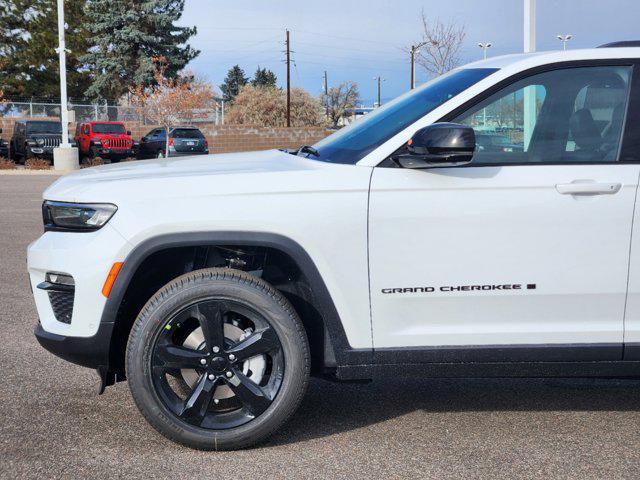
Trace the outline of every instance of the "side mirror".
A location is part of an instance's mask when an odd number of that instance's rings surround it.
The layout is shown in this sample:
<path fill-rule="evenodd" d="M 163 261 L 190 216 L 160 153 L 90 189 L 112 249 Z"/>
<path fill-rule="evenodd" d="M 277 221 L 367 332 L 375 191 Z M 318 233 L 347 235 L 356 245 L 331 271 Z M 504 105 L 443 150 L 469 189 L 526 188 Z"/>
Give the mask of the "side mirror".
<path fill-rule="evenodd" d="M 126 134 L 129 136 L 131 136 L 131 131 L 129 130 L 127 130 Z"/>
<path fill-rule="evenodd" d="M 2 129 L 1 127 L 0 129 L 0 134 L 1 134 L 3 130 Z"/>
<path fill-rule="evenodd" d="M 397 156 L 393 158 L 401 167 L 415 169 L 438 167 L 451 167 L 470 163 L 476 147 L 475 132 L 470 126 L 452 123 L 436 123 L 417 131 L 409 141 L 407 146 L 408 152 Z"/>

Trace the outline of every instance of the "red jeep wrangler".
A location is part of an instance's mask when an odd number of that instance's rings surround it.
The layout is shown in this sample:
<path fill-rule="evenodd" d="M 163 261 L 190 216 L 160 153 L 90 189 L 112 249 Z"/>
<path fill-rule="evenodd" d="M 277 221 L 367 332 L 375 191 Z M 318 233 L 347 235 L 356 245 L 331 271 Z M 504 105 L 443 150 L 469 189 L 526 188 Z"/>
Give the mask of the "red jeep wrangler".
<path fill-rule="evenodd" d="M 98 122 L 81 122 L 76 126 L 75 140 L 78 147 L 80 156 L 83 157 L 108 159 L 112 161 L 118 161 L 123 158 L 135 156 L 134 142 L 131 137 L 131 132 L 126 130 L 125 125 L 120 122 L 112 122 L 100 121 Z"/>

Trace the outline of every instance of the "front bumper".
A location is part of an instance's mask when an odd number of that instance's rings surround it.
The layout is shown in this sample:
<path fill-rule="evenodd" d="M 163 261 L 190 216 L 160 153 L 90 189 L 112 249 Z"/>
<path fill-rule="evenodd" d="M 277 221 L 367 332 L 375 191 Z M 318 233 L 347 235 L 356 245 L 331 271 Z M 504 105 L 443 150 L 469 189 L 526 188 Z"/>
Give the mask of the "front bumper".
<path fill-rule="evenodd" d="M 93 368 L 100 370 L 108 370 L 109 366 L 109 352 L 114 323 L 101 323 L 96 334 L 90 337 L 75 337 L 60 335 L 48 332 L 38 323 L 34 332 L 37 340 L 43 348 L 61 358 L 72 363 L 86 367 Z"/>
<path fill-rule="evenodd" d="M 65 232 L 46 232 L 29 246 L 27 255 L 28 259 L 28 270 L 39 319 L 42 327 L 46 332 L 66 337 L 92 337 L 98 332 L 106 300 L 101 291 L 112 264 L 125 259 L 132 246 L 108 223 L 98 231 L 81 233 Z M 56 317 L 48 291 L 36 287 L 47 280 L 47 274 L 53 272 L 72 276 L 75 283 L 71 318 L 69 322 Z"/>
<path fill-rule="evenodd" d="M 30 154 L 34 157 L 52 159 L 53 157 L 53 153 L 54 147 L 28 146 Z"/>
<path fill-rule="evenodd" d="M 34 333 L 38 341 L 46 350 L 71 363 L 98 370 L 101 383 L 101 392 L 107 386 L 124 377 L 120 366 L 114 367 L 114 360 L 110 356 L 114 326 L 113 319 L 101 321 L 106 301 L 101 290 L 111 265 L 126 258 L 130 250 L 130 244 L 109 223 L 99 230 L 91 233 L 46 232 L 28 247 L 28 271 L 39 320 Z M 74 281 L 74 298 L 70 307 L 66 303 L 64 309 L 56 308 L 56 302 L 50 296 L 52 291 L 60 292 L 50 287 L 46 274 L 52 272 L 72 276 Z"/>

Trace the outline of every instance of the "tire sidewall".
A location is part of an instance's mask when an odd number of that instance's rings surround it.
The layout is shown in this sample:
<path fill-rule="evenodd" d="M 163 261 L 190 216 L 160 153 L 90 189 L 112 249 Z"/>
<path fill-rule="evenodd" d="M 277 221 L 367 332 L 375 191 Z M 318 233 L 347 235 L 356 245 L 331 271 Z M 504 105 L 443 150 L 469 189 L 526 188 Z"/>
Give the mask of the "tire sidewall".
<path fill-rule="evenodd" d="M 278 292 L 237 276 L 225 274 L 222 279 L 218 274 L 211 277 L 188 274 L 173 281 L 154 296 L 143 309 L 134 326 L 127 351 L 127 375 L 133 396 L 144 416 L 160 432 L 173 439 L 196 448 L 211 449 L 240 448 L 264 439 L 282 424 L 297 407 L 306 387 L 309 365 L 307 340 L 298 318 L 290 305 Z M 155 391 L 150 370 L 150 358 L 156 338 L 166 322 L 175 313 L 189 304 L 212 297 L 231 300 L 243 304 L 257 312 L 265 318 L 276 332 L 280 341 L 284 358 L 284 373 L 280 387 L 273 402 L 263 414 L 243 425 L 231 429 L 214 431 L 196 427 L 180 420 L 165 406 Z"/>

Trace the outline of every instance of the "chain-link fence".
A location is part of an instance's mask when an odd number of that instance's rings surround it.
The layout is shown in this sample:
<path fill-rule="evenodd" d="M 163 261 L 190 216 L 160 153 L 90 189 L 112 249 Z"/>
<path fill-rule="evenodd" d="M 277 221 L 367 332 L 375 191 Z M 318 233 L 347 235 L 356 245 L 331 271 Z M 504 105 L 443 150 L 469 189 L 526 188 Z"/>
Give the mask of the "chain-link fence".
<path fill-rule="evenodd" d="M 77 103 L 69 102 L 68 110 L 75 112 L 76 122 L 85 121 L 108 121 L 139 122 L 143 124 L 154 124 L 153 119 L 147 117 L 132 106 L 112 105 L 106 103 Z M 21 99 L 13 100 L 9 99 L 0 104 L 0 117 L 60 117 L 60 103 L 52 103 L 44 101 L 36 101 L 29 99 Z M 224 124 L 224 100 L 216 99 L 216 108 L 196 110 L 189 123 L 205 123 L 219 125 Z"/>

